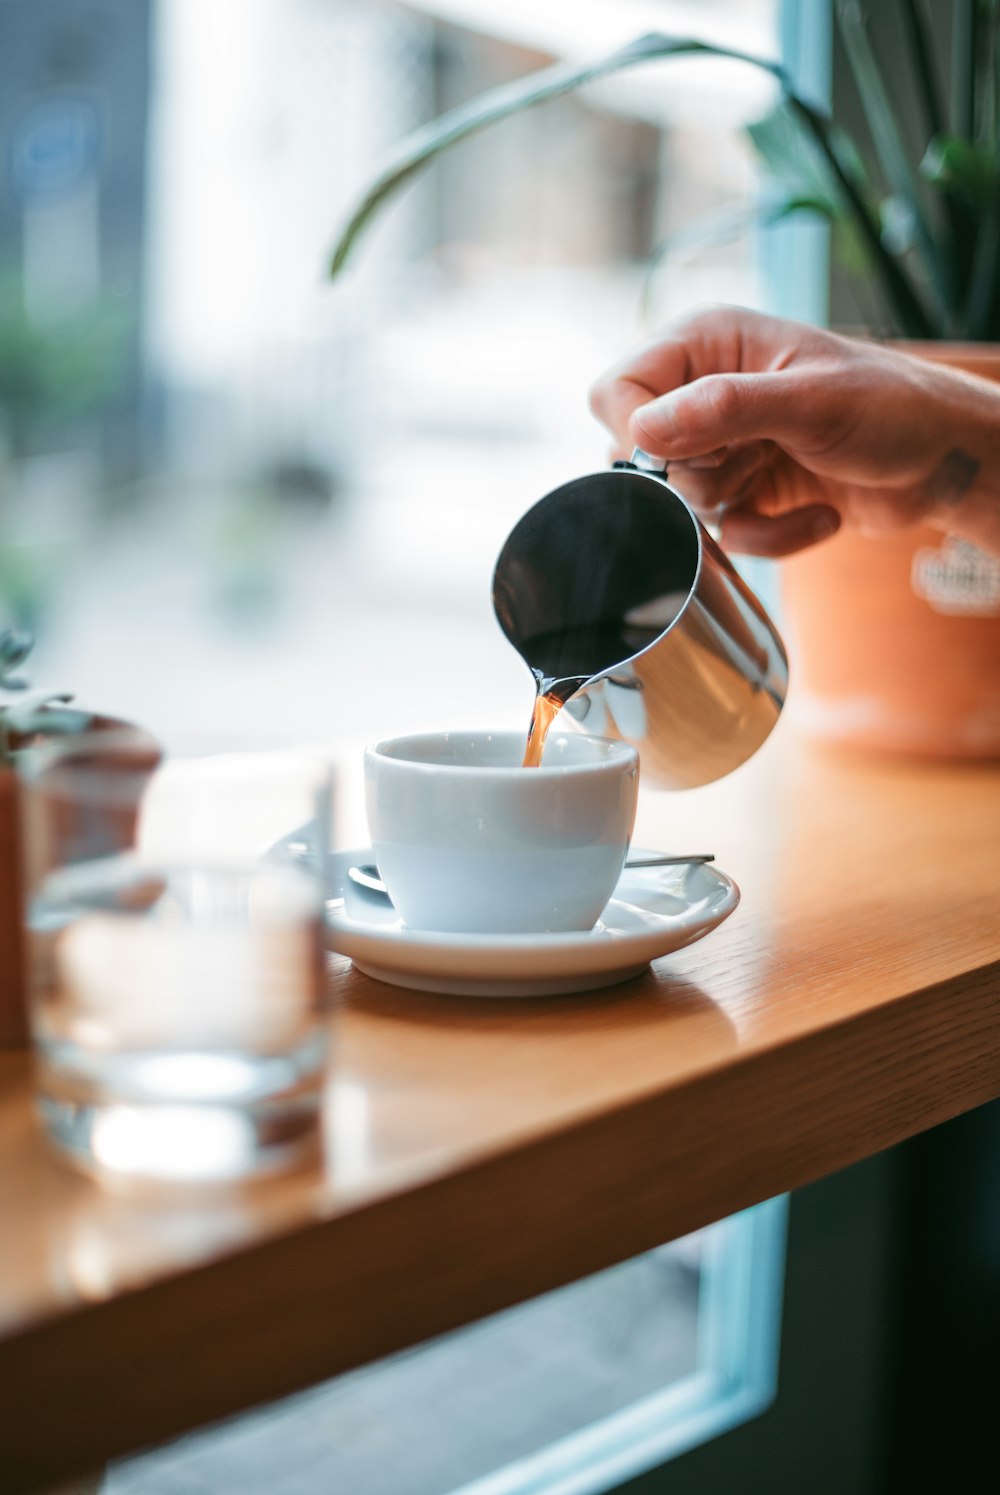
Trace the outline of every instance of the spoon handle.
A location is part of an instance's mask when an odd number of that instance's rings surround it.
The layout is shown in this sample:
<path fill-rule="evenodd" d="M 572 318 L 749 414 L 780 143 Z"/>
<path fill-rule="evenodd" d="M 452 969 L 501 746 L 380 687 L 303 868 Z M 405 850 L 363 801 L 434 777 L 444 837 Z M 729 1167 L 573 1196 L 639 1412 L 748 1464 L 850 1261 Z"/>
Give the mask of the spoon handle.
<path fill-rule="evenodd" d="M 627 858 L 624 865 L 627 869 L 679 864 L 701 864 L 711 862 L 715 860 L 714 854 L 702 853 L 686 855 L 654 855 L 646 857 Z"/>

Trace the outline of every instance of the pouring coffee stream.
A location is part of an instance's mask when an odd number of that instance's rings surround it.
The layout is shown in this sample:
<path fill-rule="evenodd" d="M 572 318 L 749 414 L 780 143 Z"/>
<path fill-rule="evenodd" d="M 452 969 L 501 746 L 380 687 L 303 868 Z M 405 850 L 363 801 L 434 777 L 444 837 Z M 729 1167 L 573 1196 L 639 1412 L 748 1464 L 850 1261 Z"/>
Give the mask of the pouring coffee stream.
<path fill-rule="evenodd" d="M 639 751 L 644 780 L 660 787 L 684 788 L 711 782 L 740 765 L 764 742 L 780 713 L 787 685 L 787 664 L 780 638 L 759 602 L 682 498 L 667 485 L 661 468 L 636 450 L 631 461 L 563 485 L 534 504 L 513 529 L 499 555 L 493 575 L 493 605 L 501 629 L 525 661 L 535 682 L 535 703 L 523 766 L 540 766 L 548 730 L 564 707 L 587 734 L 628 741 Z M 384 891 L 377 867 L 365 864 L 350 869 L 350 878 L 375 893 Z M 656 856 L 635 866 L 706 862 L 712 855 Z"/>
<path fill-rule="evenodd" d="M 612 664 L 646 647 L 654 641 L 660 629 L 630 627 L 626 629 L 604 624 L 592 624 L 569 629 L 526 641 L 522 651 L 526 658 L 547 660 L 546 668 L 532 667 L 536 693 L 522 767 L 540 767 L 547 735 L 559 711 L 583 688 L 594 673 L 594 660 L 607 659 Z M 589 668 L 583 665 L 584 659 L 590 662 Z"/>
<path fill-rule="evenodd" d="M 564 706 L 587 733 L 630 741 L 639 749 L 645 779 L 662 787 L 691 787 L 713 781 L 744 762 L 768 736 L 780 712 L 787 687 L 787 663 L 782 643 L 762 606 L 683 499 L 666 484 L 664 465 L 636 448 L 630 461 L 567 483 L 538 501 L 515 526 L 499 554 L 493 577 L 493 607 L 502 631 L 527 663 L 537 690 L 524 766 L 540 765 L 547 731 Z"/>

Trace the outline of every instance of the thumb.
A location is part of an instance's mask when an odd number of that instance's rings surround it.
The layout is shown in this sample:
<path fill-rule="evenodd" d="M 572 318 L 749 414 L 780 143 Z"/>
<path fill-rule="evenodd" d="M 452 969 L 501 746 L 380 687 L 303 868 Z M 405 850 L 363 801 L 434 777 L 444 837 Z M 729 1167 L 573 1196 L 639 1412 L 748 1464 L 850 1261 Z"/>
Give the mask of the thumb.
<path fill-rule="evenodd" d="M 806 387 L 809 382 L 787 372 L 706 375 L 634 410 L 628 430 L 636 445 L 653 454 L 677 461 L 702 455 L 734 443 L 765 438 L 780 443 L 807 443 L 811 428 L 815 434 L 817 408 L 814 394 Z"/>

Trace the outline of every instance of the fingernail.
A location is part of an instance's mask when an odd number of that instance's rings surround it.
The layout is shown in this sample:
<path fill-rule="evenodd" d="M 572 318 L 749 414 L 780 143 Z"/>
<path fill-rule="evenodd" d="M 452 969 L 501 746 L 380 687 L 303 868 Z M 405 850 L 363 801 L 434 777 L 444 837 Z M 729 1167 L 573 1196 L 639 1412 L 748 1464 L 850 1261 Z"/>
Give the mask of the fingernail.
<path fill-rule="evenodd" d="M 638 429 L 641 439 L 637 444 L 642 445 L 644 440 L 651 440 L 659 444 L 669 443 L 671 436 L 671 421 L 653 403 L 640 407 L 632 414 L 632 425 Z"/>

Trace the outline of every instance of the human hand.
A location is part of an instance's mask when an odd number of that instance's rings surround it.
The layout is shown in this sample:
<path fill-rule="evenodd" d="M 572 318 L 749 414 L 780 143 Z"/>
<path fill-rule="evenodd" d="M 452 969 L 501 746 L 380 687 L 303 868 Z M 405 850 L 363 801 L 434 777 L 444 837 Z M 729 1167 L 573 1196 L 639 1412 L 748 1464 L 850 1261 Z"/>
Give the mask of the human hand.
<path fill-rule="evenodd" d="M 636 447 L 667 460 L 671 480 L 702 518 L 720 526 L 723 545 L 738 552 L 776 557 L 797 551 L 834 533 L 843 524 L 864 533 L 884 533 L 925 521 L 996 548 L 1000 538 L 1000 494 L 984 491 L 1000 466 L 1000 387 L 885 346 L 846 338 L 801 324 L 734 307 L 713 307 L 673 324 L 603 376 L 593 388 L 590 406 L 614 437 L 622 457 Z"/>

